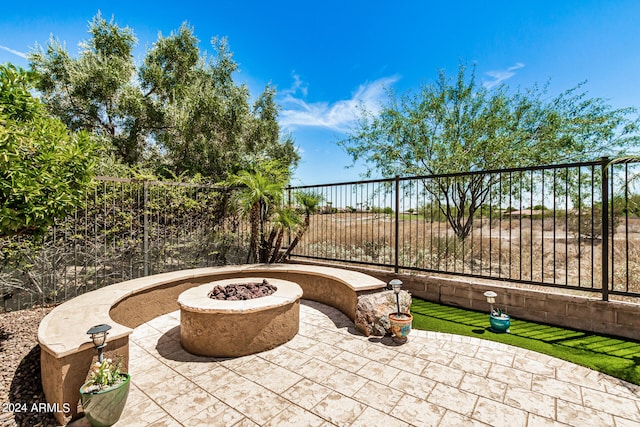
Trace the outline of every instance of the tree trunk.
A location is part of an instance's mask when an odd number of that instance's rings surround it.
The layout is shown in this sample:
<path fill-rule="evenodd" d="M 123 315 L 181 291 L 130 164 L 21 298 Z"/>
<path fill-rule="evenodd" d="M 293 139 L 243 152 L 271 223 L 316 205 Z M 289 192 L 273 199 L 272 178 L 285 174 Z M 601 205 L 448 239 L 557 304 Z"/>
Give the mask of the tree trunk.
<path fill-rule="evenodd" d="M 302 228 L 297 232 L 296 236 L 289 246 L 284 254 L 279 259 L 280 262 L 285 259 L 290 256 L 290 255 L 293 250 L 297 245 L 310 225 L 310 214 L 308 210 L 305 214 L 304 224 Z"/>
<path fill-rule="evenodd" d="M 280 228 L 273 250 L 269 263 L 274 263 L 278 261 L 279 261 L 279 253 L 281 246 L 284 234 L 284 228 Z"/>
<path fill-rule="evenodd" d="M 253 256 L 253 262 L 258 262 L 259 258 L 259 249 L 260 209 L 260 204 L 257 202 L 252 205 L 250 213 L 251 232 L 250 235 L 250 248 L 249 253 L 247 259 L 248 264 Z"/>

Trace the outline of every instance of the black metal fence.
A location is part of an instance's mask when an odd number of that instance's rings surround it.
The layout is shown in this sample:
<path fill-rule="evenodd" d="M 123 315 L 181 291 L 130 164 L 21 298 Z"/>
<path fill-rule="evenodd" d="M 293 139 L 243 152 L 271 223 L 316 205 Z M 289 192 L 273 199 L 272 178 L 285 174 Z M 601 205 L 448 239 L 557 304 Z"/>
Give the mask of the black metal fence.
<path fill-rule="evenodd" d="M 296 192 L 314 192 L 322 198 L 320 210 L 312 216 L 310 226 L 293 252 L 294 257 L 379 266 L 400 270 L 451 274 L 601 293 L 605 301 L 612 295 L 640 297 L 640 187 L 637 182 L 640 171 L 640 162 L 610 163 L 608 159 L 598 161 L 550 166 L 354 182 L 288 188 L 288 199 L 293 205 Z M 116 282 L 167 271 L 223 264 L 240 264 L 247 261 L 250 228 L 232 201 L 233 191 L 205 185 L 155 182 L 100 177 L 81 209 L 57 224 L 39 245 L 28 239 L 1 239 L 0 289 L 4 311 L 64 301 L 77 295 Z"/>
<path fill-rule="evenodd" d="M 312 186 L 289 187 L 289 192 L 305 191 L 319 194 L 323 200 L 321 209 L 312 219 L 310 228 L 294 252 L 296 257 L 389 267 L 396 271 L 403 270 L 443 273 L 597 292 L 607 301 L 610 294 L 640 297 L 640 192 L 635 182 L 640 169 L 637 162 L 611 163 L 607 158 L 597 161 L 550 166 L 354 182 Z"/>
<path fill-rule="evenodd" d="M 34 305 L 62 302 L 79 294 L 117 282 L 157 273 L 189 268 L 244 262 L 247 252 L 248 228 L 229 201 L 231 193 L 224 189 L 203 185 L 142 181 L 104 177 L 98 177 L 92 192 L 88 195 L 83 206 L 63 221 L 59 221 L 40 243 L 25 239 L 6 239 L 1 241 L 4 265 L 0 267 L 0 293 L 3 297 L 4 311 L 19 309 Z"/>

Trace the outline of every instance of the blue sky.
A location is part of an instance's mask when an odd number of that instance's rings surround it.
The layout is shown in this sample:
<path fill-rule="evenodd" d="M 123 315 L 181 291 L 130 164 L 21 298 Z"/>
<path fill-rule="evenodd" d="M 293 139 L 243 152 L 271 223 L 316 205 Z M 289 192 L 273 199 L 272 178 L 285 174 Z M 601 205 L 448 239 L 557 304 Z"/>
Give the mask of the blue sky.
<path fill-rule="evenodd" d="M 9 2 L 3 5 L 0 17 L 0 63 L 11 62 L 26 67 L 24 56 L 36 42 L 45 45 L 51 33 L 65 43 L 72 54 L 77 53 L 77 44 L 87 37 L 87 24 L 99 9 L 107 20 L 113 16 L 119 25 L 132 27 L 139 41 L 135 56 L 141 61 L 145 50 L 157 39 L 158 31 L 166 35 L 186 21 L 193 26 L 202 50 L 211 52 L 210 39 L 215 36 L 226 37 L 241 69 L 234 78 L 248 86 L 255 97 L 270 82 L 278 87 L 282 127 L 293 135 L 303 157 L 293 184 L 311 184 L 357 180 L 363 171 L 362 165 L 346 168 L 353 162 L 337 143 L 352 126 L 358 103 L 374 109 L 384 100 L 387 87 L 401 93 L 432 82 L 441 68 L 454 76 L 460 61 L 477 66 L 476 73 L 485 85 L 503 82 L 515 88 L 551 81 L 550 94 L 556 94 L 586 80 L 590 96 L 606 98 L 613 107 L 640 106 L 640 2 L 635 0 L 601 1 L 461 1 L 441 2 L 429 1 L 325 0 L 321 2 L 287 1 L 149 1 L 113 0 L 108 2 L 76 1 L 48 2 Z"/>

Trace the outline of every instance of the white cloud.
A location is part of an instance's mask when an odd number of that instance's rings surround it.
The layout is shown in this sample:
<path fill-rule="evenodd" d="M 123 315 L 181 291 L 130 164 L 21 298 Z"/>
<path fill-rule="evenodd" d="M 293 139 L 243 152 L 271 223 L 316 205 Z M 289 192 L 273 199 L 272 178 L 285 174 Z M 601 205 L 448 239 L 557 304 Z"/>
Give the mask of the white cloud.
<path fill-rule="evenodd" d="M 308 85 L 302 81 L 299 75 L 295 71 L 291 73 L 294 81 L 291 87 L 288 89 L 281 91 L 281 94 L 288 95 L 295 95 L 299 91 L 303 97 L 306 97 L 308 92 Z"/>
<path fill-rule="evenodd" d="M 22 52 L 17 51 L 8 47 L 1 45 L 0 44 L 0 49 L 4 50 L 15 55 L 25 59 L 27 58 L 27 54 Z"/>
<path fill-rule="evenodd" d="M 520 62 L 519 62 L 514 65 L 510 67 L 505 70 L 489 71 L 485 73 L 485 74 L 494 79 L 493 80 L 484 82 L 483 86 L 489 89 L 499 85 L 506 80 L 512 77 L 516 74 L 515 70 L 522 68 L 526 65 Z"/>
<path fill-rule="evenodd" d="M 353 93 L 350 99 L 341 100 L 334 103 L 322 102 L 309 103 L 305 100 L 309 86 L 301 81 L 298 75 L 293 74 L 294 82 L 291 88 L 280 93 L 285 95 L 279 101 L 283 108 L 280 114 L 280 123 L 284 128 L 309 127 L 323 127 L 340 132 L 347 132 L 357 118 L 361 108 L 374 113 L 380 110 L 381 103 L 386 97 L 386 89 L 395 82 L 399 80 L 399 76 L 390 76 L 360 85 L 358 89 Z M 302 96 L 298 96 L 299 91 Z"/>

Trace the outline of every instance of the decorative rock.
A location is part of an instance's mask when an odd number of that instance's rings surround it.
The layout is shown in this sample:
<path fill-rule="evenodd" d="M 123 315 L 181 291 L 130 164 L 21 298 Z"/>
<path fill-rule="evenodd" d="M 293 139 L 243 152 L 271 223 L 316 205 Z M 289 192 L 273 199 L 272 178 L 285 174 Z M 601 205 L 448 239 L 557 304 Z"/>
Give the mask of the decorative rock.
<path fill-rule="evenodd" d="M 396 294 L 390 290 L 376 293 L 359 296 L 356 309 L 355 327 L 366 336 L 383 336 L 390 333 L 390 324 L 388 314 L 397 312 Z M 401 290 L 399 296 L 401 313 L 409 313 L 411 304 L 411 296 L 407 291 Z"/>
<path fill-rule="evenodd" d="M 209 293 L 208 296 L 213 299 L 235 301 L 246 300 L 268 296 L 277 291 L 277 288 L 271 284 L 265 279 L 261 282 L 243 282 L 228 284 L 224 286 L 220 285 L 216 285 Z"/>

